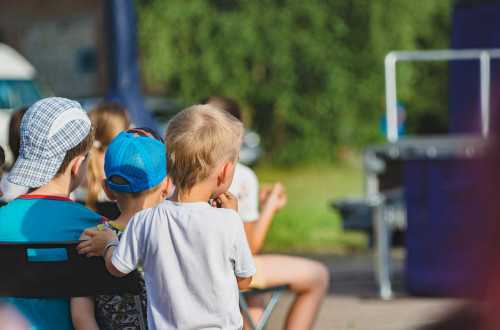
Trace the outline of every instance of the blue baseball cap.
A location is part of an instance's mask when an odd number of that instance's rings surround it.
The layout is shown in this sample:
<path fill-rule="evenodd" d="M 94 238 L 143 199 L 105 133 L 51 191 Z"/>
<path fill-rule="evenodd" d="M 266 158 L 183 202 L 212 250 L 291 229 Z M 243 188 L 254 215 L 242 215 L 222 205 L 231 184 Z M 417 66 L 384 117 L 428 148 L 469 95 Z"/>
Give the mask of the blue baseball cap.
<path fill-rule="evenodd" d="M 108 185 L 112 190 L 120 192 L 137 192 L 149 189 L 160 184 L 167 175 L 166 168 L 166 155 L 164 143 L 160 136 L 152 130 L 148 128 L 135 128 L 120 132 L 112 141 L 108 147 L 105 156 L 104 169 Z M 116 175 L 129 181 L 125 184 L 117 184 L 109 180 Z"/>

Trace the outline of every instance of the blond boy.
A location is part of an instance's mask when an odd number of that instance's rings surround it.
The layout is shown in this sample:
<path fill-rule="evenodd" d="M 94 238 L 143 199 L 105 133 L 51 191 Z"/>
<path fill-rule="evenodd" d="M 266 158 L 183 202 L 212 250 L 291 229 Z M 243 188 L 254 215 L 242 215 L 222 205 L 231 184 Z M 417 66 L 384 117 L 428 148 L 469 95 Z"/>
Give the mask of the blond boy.
<path fill-rule="evenodd" d="M 110 242 L 104 252 L 107 267 L 111 274 L 121 277 L 141 264 L 144 271 L 148 297 L 148 326 L 153 329 L 200 329 L 207 328 L 230 329 L 242 329 L 243 322 L 238 305 L 238 290 L 247 287 L 256 270 L 246 238 L 241 219 L 237 212 L 237 199 L 226 191 L 231 184 L 244 134 L 243 124 L 228 113 L 209 105 L 197 105 L 179 112 L 168 125 L 166 136 L 167 172 L 176 188 L 172 197 L 153 208 L 139 212 L 131 219 L 120 242 L 106 232 L 89 232 L 92 240 Z"/>

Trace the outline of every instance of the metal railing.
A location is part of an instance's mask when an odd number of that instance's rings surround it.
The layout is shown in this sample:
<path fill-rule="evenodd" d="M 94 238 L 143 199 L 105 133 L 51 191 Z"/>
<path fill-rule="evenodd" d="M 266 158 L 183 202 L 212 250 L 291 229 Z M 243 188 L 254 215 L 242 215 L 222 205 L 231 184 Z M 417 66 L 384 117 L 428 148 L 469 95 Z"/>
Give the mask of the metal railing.
<path fill-rule="evenodd" d="M 442 50 L 420 51 L 393 51 L 388 53 L 385 58 L 386 107 L 387 127 L 387 140 L 392 143 L 398 141 L 397 114 L 396 79 L 396 61 L 431 61 L 454 60 L 479 60 L 480 66 L 481 116 L 482 136 L 486 138 L 489 132 L 490 84 L 490 64 L 492 58 L 500 58 L 500 49 L 466 49 L 462 50 Z"/>

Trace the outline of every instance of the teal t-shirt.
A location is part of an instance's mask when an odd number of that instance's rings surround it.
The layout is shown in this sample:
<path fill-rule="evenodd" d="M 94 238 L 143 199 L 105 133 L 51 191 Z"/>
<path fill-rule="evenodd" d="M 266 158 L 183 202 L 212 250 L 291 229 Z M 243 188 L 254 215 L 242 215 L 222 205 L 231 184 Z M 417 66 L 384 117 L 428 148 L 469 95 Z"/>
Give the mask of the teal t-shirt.
<path fill-rule="evenodd" d="M 19 242 L 64 241 L 78 240 L 84 229 L 98 225 L 104 218 L 84 206 L 64 197 L 32 195 L 23 195 L 4 206 L 0 207 L 0 241 Z M 10 298 L 9 302 L 13 304 L 27 317 L 37 330 L 73 329 L 71 317 L 69 298 L 19 299 Z M 51 256 L 39 255 L 32 258 L 46 258 Z"/>

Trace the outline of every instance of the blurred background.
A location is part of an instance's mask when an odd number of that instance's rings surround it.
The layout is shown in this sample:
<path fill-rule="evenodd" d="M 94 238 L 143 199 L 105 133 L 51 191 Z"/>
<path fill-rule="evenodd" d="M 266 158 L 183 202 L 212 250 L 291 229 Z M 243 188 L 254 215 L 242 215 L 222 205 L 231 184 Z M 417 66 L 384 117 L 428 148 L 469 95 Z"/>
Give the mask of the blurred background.
<path fill-rule="evenodd" d="M 248 152 L 244 162 L 251 165 L 262 183 L 283 181 L 290 201 L 272 223 L 265 247 L 265 251 L 285 251 L 300 254 L 350 254 L 371 248 L 369 230 L 343 230 L 341 214 L 332 208 L 331 203 L 346 197 L 364 194 L 365 175 L 362 151 L 367 146 L 386 143 L 384 121 L 385 107 L 384 57 L 392 50 L 416 50 L 447 49 L 451 47 L 454 10 L 463 10 L 480 3 L 489 4 L 499 1 L 424 0 L 420 1 L 387 0 L 383 1 L 277 0 L 252 1 L 240 0 L 149 0 L 127 1 L 95 0 L 25 0 L 21 2 L 0 0 L 0 43 L 14 49 L 22 59 L 11 60 L 21 67 L 14 73 L 0 64 L 0 135 L 7 135 L 6 124 L 10 110 L 32 103 L 42 97 L 53 95 L 79 100 L 87 110 L 104 97 L 120 100 L 129 105 L 134 123 L 153 125 L 162 135 L 169 120 L 176 112 L 213 93 L 228 95 L 240 103 L 249 135 L 245 147 Z M 399 102 L 406 115 L 403 135 L 447 133 L 449 128 L 449 87 L 450 65 L 446 62 L 400 64 L 397 73 Z M 0 48 L 0 62 L 12 63 L 1 54 L 10 51 Z M 491 43 L 472 47 L 492 47 Z M 133 101 L 126 99 L 136 92 Z"/>

